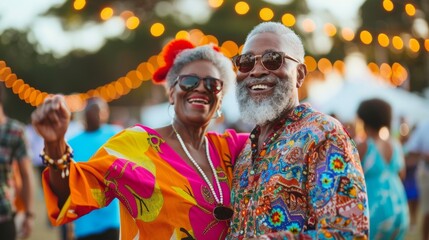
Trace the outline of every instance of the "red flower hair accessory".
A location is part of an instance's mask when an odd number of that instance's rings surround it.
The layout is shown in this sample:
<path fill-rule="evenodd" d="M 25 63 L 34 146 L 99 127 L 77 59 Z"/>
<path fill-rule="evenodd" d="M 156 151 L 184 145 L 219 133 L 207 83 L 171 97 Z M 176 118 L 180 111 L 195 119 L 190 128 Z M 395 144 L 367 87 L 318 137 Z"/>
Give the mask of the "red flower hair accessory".
<path fill-rule="evenodd" d="M 181 39 L 176 39 L 178 40 L 173 40 L 168 43 L 163 49 L 162 54 L 165 62 L 164 66 L 158 68 L 154 73 L 152 77 L 153 82 L 159 84 L 163 83 L 164 82 L 169 71 L 173 64 L 175 59 L 179 53 L 186 49 L 191 49 L 195 47 L 192 43 L 187 40 Z"/>

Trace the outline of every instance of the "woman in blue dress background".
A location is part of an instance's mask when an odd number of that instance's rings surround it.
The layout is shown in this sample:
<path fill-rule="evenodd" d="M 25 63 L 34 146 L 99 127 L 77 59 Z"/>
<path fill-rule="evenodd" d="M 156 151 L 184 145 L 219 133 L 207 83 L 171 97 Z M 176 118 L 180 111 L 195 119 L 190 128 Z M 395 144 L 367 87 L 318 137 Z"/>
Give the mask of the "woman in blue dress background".
<path fill-rule="evenodd" d="M 358 150 L 361 157 L 362 165 L 364 171 L 366 183 L 368 187 L 368 196 L 370 215 L 370 239 L 405 239 L 409 226 L 409 212 L 405 190 L 401 181 L 405 176 L 404 156 L 400 142 L 393 138 L 390 133 L 390 128 L 392 120 L 392 110 L 390 105 L 386 102 L 380 99 L 370 99 L 362 102 L 358 107 L 357 114 L 358 118 L 363 122 L 366 138 L 362 143 L 358 144 Z"/>

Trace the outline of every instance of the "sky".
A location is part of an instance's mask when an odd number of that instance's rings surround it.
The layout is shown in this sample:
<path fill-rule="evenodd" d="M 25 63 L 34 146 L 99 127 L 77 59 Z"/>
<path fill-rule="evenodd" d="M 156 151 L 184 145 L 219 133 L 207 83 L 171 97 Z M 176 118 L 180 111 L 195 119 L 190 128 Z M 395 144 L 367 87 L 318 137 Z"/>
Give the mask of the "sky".
<path fill-rule="evenodd" d="M 64 5 L 65 0 L 0 0 L 0 34 L 8 28 L 12 28 L 23 31 L 30 29 L 28 37 L 29 41 L 38 43 L 38 52 L 43 53 L 50 53 L 59 58 L 65 56 L 75 49 L 81 49 L 90 52 L 96 52 L 106 43 L 107 39 L 119 36 L 125 31 L 123 21 L 118 17 L 113 18 L 101 24 L 93 22 L 86 23 L 84 26 L 74 30 L 64 30 L 61 24 L 61 19 L 51 16 L 43 16 L 47 11 L 53 7 Z"/>
<path fill-rule="evenodd" d="M 57 57 L 63 57 L 75 49 L 80 49 L 90 52 L 96 52 L 103 46 L 109 38 L 114 38 L 120 36 L 125 33 L 125 28 L 122 19 L 115 17 L 101 24 L 90 22 L 84 26 L 74 30 L 64 30 L 61 24 L 61 19 L 55 17 L 42 15 L 51 8 L 62 5 L 67 1 L 63 0 L 0 0 L 0 34 L 8 28 L 14 28 L 23 31 L 30 29 L 28 37 L 30 42 L 37 43 L 38 47 L 37 50 L 41 53 L 52 53 Z M 350 24 L 356 23 L 356 19 L 352 16 L 356 16 L 358 8 L 364 0 L 307 0 L 309 7 L 314 10 L 313 17 L 317 18 L 319 11 L 327 10 L 332 12 L 333 15 L 341 19 L 340 23 Z M 210 15 L 206 12 L 210 10 L 206 0 L 177 0 L 179 9 L 191 14 L 195 21 L 200 22 L 207 21 Z M 266 0 L 265 1 L 283 5 L 291 0 Z M 167 10 L 166 6 L 158 8 L 157 13 L 162 14 L 162 9 Z M 188 11 L 199 7 L 200 11 Z"/>

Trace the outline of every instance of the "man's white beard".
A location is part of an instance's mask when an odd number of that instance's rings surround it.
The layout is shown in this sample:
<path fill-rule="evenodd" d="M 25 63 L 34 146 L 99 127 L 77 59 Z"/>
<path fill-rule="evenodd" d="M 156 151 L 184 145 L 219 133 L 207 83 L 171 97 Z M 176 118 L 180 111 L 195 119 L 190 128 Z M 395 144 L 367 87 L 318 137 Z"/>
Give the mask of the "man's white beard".
<path fill-rule="evenodd" d="M 279 117 L 282 112 L 289 108 L 292 108 L 294 104 L 293 93 L 293 87 L 290 81 L 286 79 L 282 80 L 283 79 L 275 78 L 276 83 L 273 95 L 257 99 L 253 99 L 249 94 L 247 87 L 248 83 L 253 82 L 262 82 L 264 79 L 249 79 L 237 83 L 236 92 L 237 99 L 239 104 L 239 108 L 241 113 L 241 117 L 244 122 L 259 125 L 263 125 L 270 121 L 274 120 Z"/>

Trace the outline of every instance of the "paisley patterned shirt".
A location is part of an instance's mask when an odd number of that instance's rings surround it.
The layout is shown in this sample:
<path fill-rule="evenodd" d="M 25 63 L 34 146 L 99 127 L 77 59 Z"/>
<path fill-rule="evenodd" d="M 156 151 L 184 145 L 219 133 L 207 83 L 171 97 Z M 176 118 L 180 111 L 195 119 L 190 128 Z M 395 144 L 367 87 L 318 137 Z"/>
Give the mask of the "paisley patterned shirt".
<path fill-rule="evenodd" d="M 282 239 L 291 234 L 300 239 L 340 239 L 367 238 L 369 229 L 369 216 L 365 181 L 356 146 L 340 123 L 331 117 L 316 111 L 307 104 L 301 104 L 279 121 L 278 125 L 273 128 L 275 132 L 265 143 L 262 150 L 258 153 L 257 146 L 259 134 L 259 126 L 253 130 L 244 149 L 238 158 L 234 170 L 232 186 L 232 203 L 234 210 L 234 214 L 228 239 L 240 239 L 264 235 L 274 239 Z"/>

